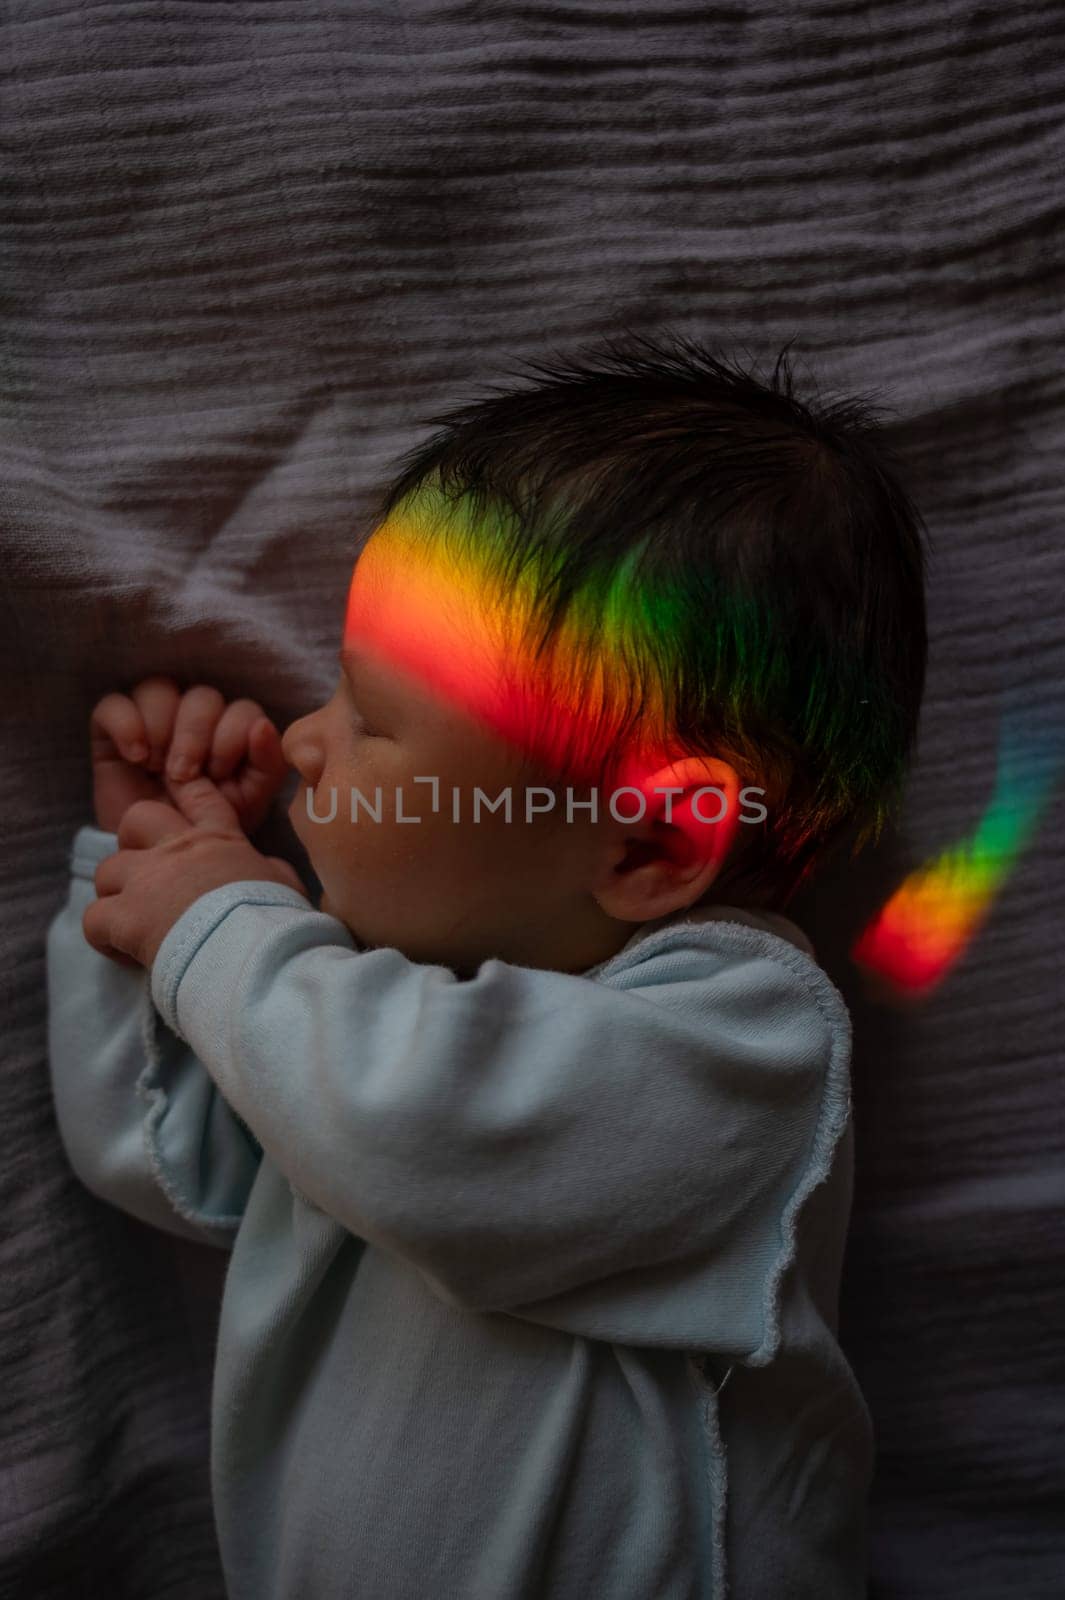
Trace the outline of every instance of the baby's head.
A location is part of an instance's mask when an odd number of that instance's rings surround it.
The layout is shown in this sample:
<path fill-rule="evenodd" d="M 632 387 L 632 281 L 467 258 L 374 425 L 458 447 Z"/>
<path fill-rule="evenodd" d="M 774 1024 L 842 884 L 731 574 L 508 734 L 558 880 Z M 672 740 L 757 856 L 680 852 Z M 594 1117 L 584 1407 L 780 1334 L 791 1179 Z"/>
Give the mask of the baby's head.
<path fill-rule="evenodd" d="M 323 905 L 362 941 L 471 975 L 487 957 L 577 973 L 613 955 L 641 924 L 705 902 L 780 909 L 844 833 L 856 848 L 876 838 L 900 795 L 923 693 L 926 646 L 921 518 L 897 480 L 877 419 L 863 398 L 808 404 L 796 399 L 785 352 L 765 383 L 685 338 L 664 344 L 635 336 L 574 360 L 533 364 L 536 386 L 500 391 L 433 420 L 445 426 L 407 456 L 381 502 L 352 577 L 334 697 L 285 731 L 284 752 L 305 781 L 289 812 L 324 888 Z"/>

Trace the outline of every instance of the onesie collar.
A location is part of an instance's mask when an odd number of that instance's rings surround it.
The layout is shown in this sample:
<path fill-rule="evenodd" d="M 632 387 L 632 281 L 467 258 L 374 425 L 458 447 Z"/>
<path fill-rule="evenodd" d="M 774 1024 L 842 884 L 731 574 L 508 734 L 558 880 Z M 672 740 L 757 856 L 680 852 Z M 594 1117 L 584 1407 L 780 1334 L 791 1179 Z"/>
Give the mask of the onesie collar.
<path fill-rule="evenodd" d="M 643 939 L 664 928 L 676 925 L 697 925 L 712 921 L 731 922 L 767 931 L 785 940 L 816 961 L 815 949 L 807 936 L 792 920 L 777 912 L 749 910 L 725 904 L 701 907 L 685 908 L 642 923 L 611 960 L 630 950 Z M 583 976 L 592 976 L 605 962 L 589 969 Z"/>

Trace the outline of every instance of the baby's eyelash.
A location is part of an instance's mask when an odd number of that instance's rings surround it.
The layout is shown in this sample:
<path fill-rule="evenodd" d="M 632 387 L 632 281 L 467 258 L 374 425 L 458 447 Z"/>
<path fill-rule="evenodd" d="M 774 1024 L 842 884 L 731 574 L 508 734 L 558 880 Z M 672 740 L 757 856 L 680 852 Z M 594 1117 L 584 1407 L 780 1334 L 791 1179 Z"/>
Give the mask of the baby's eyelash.
<path fill-rule="evenodd" d="M 353 733 L 369 738 L 379 737 L 369 729 L 360 715 L 356 711 L 350 723 Z M 353 697 L 351 693 L 350 685 L 345 683 L 348 699 L 353 705 Z"/>

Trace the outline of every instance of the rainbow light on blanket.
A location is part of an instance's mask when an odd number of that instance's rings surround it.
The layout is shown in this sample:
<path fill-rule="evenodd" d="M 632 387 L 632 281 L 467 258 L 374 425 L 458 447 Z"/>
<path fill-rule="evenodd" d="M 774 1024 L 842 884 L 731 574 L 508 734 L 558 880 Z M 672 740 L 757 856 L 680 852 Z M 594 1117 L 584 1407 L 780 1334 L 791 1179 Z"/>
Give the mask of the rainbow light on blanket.
<path fill-rule="evenodd" d="M 1034 833 L 1065 764 L 1060 746 L 1023 733 L 1016 723 L 1006 720 L 1002 726 L 996 783 L 989 804 L 974 832 L 910 874 L 865 929 L 852 948 L 852 959 L 901 991 L 926 992 L 938 985 L 960 958 L 987 919 L 992 904 Z"/>

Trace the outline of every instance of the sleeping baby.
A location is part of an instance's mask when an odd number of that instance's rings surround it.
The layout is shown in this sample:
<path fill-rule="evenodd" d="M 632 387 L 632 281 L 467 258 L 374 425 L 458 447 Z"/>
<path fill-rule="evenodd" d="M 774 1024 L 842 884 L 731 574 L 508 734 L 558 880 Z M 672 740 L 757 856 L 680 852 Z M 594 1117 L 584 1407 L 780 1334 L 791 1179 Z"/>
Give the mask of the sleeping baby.
<path fill-rule="evenodd" d="M 837 1338 L 839 1285 L 853 1185 L 849 1015 L 786 905 L 845 839 L 853 850 L 875 838 L 899 797 L 918 718 L 926 660 L 921 526 L 865 400 L 800 401 L 784 355 L 764 380 L 695 343 L 633 338 L 575 358 L 536 364 L 528 381 L 455 409 L 399 464 L 353 565 L 331 698 L 279 732 L 257 702 L 156 676 L 100 700 L 90 715 L 96 818 L 73 838 L 69 895 L 47 932 L 50 1067 L 59 1128 L 74 1172 L 92 1193 L 156 1227 L 230 1251 L 214 1370 L 210 1482 L 229 1600 L 858 1600 L 866 1594 L 872 1419 Z M 293 867 L 251 841 L 292 770 L 300 780 L 288 813 L 322 887 L 317 909 Z"/>

